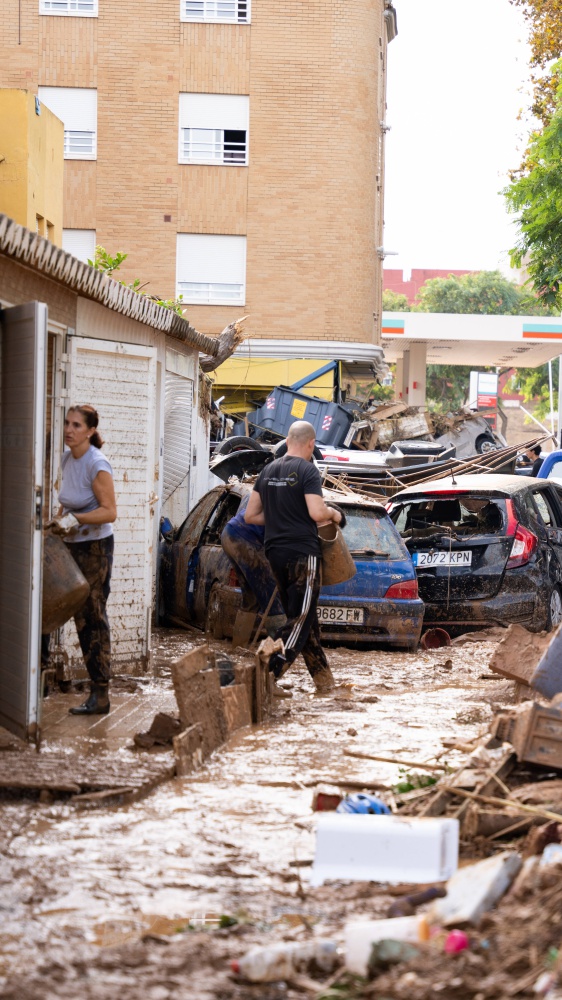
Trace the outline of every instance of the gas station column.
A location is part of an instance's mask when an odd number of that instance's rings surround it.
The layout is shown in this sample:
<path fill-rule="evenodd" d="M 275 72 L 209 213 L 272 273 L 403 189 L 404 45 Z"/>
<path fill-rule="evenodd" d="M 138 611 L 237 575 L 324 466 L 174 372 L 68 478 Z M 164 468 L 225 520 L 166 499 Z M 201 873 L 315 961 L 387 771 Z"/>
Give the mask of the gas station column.
<path fill-rule="evenodd" d="M 408 394 L 404 397 L 410 406 L 425 406 L 426 402 L 426 362 L 427 346 L 425 341 L 410 342 L 408 372 L 407 376 Z"/>

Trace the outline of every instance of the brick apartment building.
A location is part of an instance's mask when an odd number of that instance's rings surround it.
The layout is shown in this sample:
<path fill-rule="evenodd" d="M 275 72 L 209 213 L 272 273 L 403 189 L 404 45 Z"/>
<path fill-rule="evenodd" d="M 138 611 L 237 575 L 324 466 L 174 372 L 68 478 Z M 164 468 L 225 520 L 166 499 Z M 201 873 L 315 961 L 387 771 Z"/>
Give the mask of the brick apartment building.
<path fill-rule="evenodd" d="M 244 312 L 251 316 L 248 328 L 251 337 L 377 344 L 380 340 L 382 265 L 377 249 L 382 247 L 386 62 L 388 41 L 396 35 L 396 16 L 390 0 L 184 0 L 150 3 L 140 0 L 23 0 L 4 10 L 0 87 L 30 90 L 65 123 L 63 247 L 85 260 L 97 244 L 130 254 L 119 276 L 150 281 L 149 290 L 165 298 L 182 294 L 190 321 L 200 331 L 215 333 Z"/>

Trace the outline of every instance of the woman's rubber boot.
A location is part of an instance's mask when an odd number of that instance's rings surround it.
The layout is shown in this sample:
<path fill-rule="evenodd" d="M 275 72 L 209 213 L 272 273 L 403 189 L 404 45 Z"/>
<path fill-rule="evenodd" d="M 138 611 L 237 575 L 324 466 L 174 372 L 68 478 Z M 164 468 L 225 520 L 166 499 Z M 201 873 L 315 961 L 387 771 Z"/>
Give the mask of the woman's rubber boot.
<path fill-rule="evenodd" d="M 69 714 L 78 715 L 99 715 L 108 714 L 110 709 L 110 704 L 108 694 L 108 683 L 92 683 L 89 697 L 83 704 L 69 709 Z"/>

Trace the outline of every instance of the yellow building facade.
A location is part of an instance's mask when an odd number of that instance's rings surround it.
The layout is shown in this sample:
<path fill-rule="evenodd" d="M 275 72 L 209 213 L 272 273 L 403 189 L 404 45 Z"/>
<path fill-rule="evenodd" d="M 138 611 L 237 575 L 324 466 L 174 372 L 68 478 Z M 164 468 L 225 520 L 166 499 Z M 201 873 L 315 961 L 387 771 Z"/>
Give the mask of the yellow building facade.
<path fill-rule="evenodd" d="M 57 245 L 62 246 L 64 170 L 64 127 L 62 121 L 28 89 L 0 89 L 0 212 L 9 216 L 19 223 L 47 238 Z"/>

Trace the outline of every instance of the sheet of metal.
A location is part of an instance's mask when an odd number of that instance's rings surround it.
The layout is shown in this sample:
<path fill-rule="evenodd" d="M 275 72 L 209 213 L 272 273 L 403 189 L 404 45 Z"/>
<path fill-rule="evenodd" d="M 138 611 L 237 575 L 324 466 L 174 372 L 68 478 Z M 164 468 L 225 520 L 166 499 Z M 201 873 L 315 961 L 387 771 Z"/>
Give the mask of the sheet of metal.
<path fill-rule="evenodd" d="M 45 378 L 47 323 L 47 308 L 43 303 L 32 302 L 4 310 L 1 314 L 1 352 L 2 356 L 0 404 L 0 634 L 3 640 L 0 660 L 0 724 L 22 738 L 30 738 L 36 734 L 39 708 L 42 556 L 43 469 L 45 442 Z"/>

